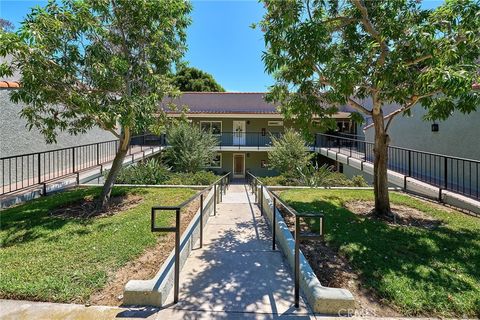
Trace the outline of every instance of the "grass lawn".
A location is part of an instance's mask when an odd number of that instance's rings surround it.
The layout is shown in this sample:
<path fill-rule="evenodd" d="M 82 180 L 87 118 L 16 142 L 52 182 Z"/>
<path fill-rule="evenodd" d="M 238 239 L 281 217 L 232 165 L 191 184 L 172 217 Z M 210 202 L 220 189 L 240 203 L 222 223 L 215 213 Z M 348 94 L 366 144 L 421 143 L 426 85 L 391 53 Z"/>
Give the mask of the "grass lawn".
<path fill-rule="evenodd" d="M 378 295 L 404 315 L 426 315 L 467 316 L 471 317 L 480 316 L 480 219 L 457 212 L 451 212 L 403 194 L 391 193 L 391 202 L 415 208 L 441 221 L 441 225 L 432 230 L 417 227 L 391 226 L 381 221 L 356 215 L 344 208 L 342 204 L 354 200 L 373 200 L 373 192 L 368 190 L 297 190 L 283 191 L 280 197 L 300 212 L 323 211 L 325 215 L 326 240 L 328 245 L 336 249 L 347 258 L 351 265 L 361 276 L 362 282 L 366 287 L 374 290 Z"/>
<path fill-rule="evenodd" d="M 136 206 L 111 216 L 84 219 L 51 217 L 50 213 L 53 209 L 73 201 L 99 194 L 101 188 L 85 188 L 60 193 L 35 200 L 23 205 L 0 212 L 0 297 L 6 298 L 64 302 L 85 302 L 93 292 L 102 288 L 113 273 L 119 268 L 137 257 L 147 248 L 155 245 L 158 235 L 150 232 L 150 209 L 152 205 L 176 205 L 195 194 L 194 190 L 177 188 L 173 189 L 114 188 L 112 195 L 119 195 L 130 193 L 143 196 L 143 201 Z M 156 222 L 173 225 L 174 218 L 173 214 L 163 216 L 165 220 Z"/>

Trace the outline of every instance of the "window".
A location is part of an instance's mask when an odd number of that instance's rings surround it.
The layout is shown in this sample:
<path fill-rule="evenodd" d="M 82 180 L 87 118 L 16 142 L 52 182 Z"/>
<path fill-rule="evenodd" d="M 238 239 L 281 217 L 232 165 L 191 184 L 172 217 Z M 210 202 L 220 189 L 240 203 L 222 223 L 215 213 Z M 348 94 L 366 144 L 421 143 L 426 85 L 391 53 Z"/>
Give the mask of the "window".
<path fill-rule="evenodd" d="M 211 168 L 221 168 L 222 166 L 222 157 L 221 153 L 217 153 L 213 159 L 208 167 Z"/>
<path fill-rule="evenodd" d="M 283 126 L 283 121 L 268 121 L 268 126 Z"/>
<path fill-rule="evenodd" d="M 220 135 L 222 132 L 222 122 L 220 121 L 200 121 L 200 125 L 201 129 L 214 135 Z"/>

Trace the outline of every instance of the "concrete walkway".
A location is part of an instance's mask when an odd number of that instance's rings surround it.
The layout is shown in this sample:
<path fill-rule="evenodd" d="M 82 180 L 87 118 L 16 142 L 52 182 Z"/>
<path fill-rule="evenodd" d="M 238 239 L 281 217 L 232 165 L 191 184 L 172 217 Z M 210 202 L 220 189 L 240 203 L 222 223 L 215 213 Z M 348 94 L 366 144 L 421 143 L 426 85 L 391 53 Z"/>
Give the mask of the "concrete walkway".
<path fill-rule="evenodd" d="M 211 312 L 217 312 L 215 319 L 234 318 L 274 318 L 281 317 L 310 319 L 310 313 L 303 300 L 298 310 L 294 308 L 294 283 L 292 273 L 280 250 L 272 251 L 272 239 L 270 231 L 257 206 L 253 203 L 254 199 L 245 185 L 231 185 L 217 209 L 217 215 L 210 218 L 204 233 L 204 248 L 193 251 L 180 274 L 180 294 L 178 303 L 159 313 L 169 319 L 175 318 L 182 319 L 187 317 L 188 311 L 200 314 L 206 312 L 205 319 L 212 318 Z M 168 299 L 173 302 L 173 291 Z"/>
<path fill-rule="evenodd" d="M 178 303 L 161 310 L 155 308 L 129 309 L 96 306 L 88 307 L 78 305 L 24 302 L 20 301 L 0 301 L 0 318 L 25 319 L 86 319 L 137 318 L 160 319 L 271 319 L 276 318 L 315 319 L 302 299 L 299 310 L 294 308 L 294 285 L 292 273 L 280 250 L 272 251 L 272 240 L 269 228 L 245 185 L 231 185 L 217 209 L 217 215 L 211 217 L 204 231 L 204 248 L 193 250 L 180 275 L 180 294 Z M 172 292 L 168 301 L 174 301 Z"/>

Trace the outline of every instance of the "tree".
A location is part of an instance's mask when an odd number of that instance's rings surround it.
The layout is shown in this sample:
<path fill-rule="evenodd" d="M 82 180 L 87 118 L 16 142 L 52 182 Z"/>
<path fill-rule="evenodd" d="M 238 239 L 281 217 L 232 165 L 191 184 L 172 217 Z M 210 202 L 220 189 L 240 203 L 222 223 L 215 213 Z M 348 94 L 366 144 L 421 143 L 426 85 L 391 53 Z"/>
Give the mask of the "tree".
<path fill-rule="evenodd" d="M 8 20 L 1 18 L 0 19 L 0 31 L 7 32 L 9 32 L 13 30 L 14 28 L 14 26 L 12 22 Z"/>
<path fill-rule="evenodd" d="M 341 0 L 318 1 L 304 0 L 276 1 L 264 0 L 266 11 L 261 24 L 267 49 L 263 56 L 267 72 L 274 74 L 276 81 L 270 91 L 270 99 L 280 102 L 284 114 L 309 123 L 313 115 L 324 119 L 336 112 L 341 104 L 347 104 L 364 116 L 372 117 L 375 129 L 374 154 L 374 178 L 375 212 L 380 215 L 391 214 L 387 180 L 387 148 L 389 144 L 388 129 L 393 119 L 399 114 L 409 114 L 413 106 L 420 105 L 428 110 L 426 120 L 445 119 L 456 109 L 466 113 L 474 111 L 480 102 L 480 93 L 472 91 L 472 85 L 479 80 L 480 32 L 480 3 L 475 0 L 450 0 L 434 10 L 421 9 L 420 1 L 412 0 L 368 1 L 360 0 Z M 385 118 L 382 108 L 385 103 L 397 103 L 400 109 Z"/>
<path fill-rule="evenodd" d="M 182 66 L 179 69 L 174 78 L 174 85 L 177 86 L 180 91 L 185 92 L 225 92 L 224 88 L 216 82 L 212 75 L 208 73 L 193 67 Z"/>
<path fill-rule="evenodd" d="M 167 132 L 167 139 L 169 146 L 165 152 L 165 158 L 168 165 L 172 167 L 174 171 L 183 172 L 194 173 L 201 170 L 210 164 L 216 153 L 214 149 L 218 142 L 218 140 L 211 134 L 202 130 L 197 126 L 192 126 L 188 123 L 181 121 L 170 127 Z"/>
<path fill-rule="evenodd" d="M 108 204 L 111 190 L 129 147 L 131 135 L 136 132 L 144 132 L 151 126 L 164 120 L 167 116 L 157 108 L 163 97 L 175 95 L 177 91 L 171 84 L 171 66 L 182 57 L 185 51 L 186 29 L 190 22 L 189 13 L 191 9 L 190 3 L 182 0 L 157 1 L 127 0 L 99 0 L 51 1 L 44 8 L 34 7 L 17 33 L 0 33 L 0 55 L 12 54 L 13 64 L 0 66 L 0 75 L 9 75 L 16 69 L 21 72 L 21 88 L 11 93 L 12 101 L 27 103 L 21 112 L 31 128 L 36 127 L 42 132 L 48 142 L 54 142 L 59 131 L 67 131 L 72 134 L 84 133 L 95 125 L 110 132 L 119 139 L 119 147 L 103 189 L 99 203 L 103 209 Z"/>
<path fill-rule="evenodd" d="M 310 166 L 313 155 L 307 148 L 307 145 L 301 134 L 291 129 L 286 129 L 285 133 L 279 138 L 272 136 L 272 148 L 268 153 L 269 167 L 278 170 L 283 175 L 288 178 L 299 178 L 301 174 L 306 171 L 308 166 Z"/>

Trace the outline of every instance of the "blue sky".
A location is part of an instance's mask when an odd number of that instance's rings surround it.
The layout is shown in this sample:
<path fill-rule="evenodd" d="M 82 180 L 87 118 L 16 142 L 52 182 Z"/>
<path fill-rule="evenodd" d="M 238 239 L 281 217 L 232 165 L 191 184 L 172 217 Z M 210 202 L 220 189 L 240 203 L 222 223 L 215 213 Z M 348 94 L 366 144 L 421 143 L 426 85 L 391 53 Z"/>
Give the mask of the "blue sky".
<path fill-rule="evenodd" d="M 273 82 L 272 78 L 264 72 L 264 66 L 261 60 L 261 56 L 264 49 L 264 44 L 262 34 L 259 30 L 254 30 L 250 28 L 251 23 L 260 21 L 263 14 L 263 6 L 256 1 L 251 0 L 237 1 L 193 1 L 192 24 L 188 31 L 188 42 L 189 50 L 185 58 L 192 66 L 197 67 L 212 74 L 227 91 L 265 91 Z M 47 1 L 7 0 L 0 0 L 0 17 L 11 21 L 17 25 L 34 5 L 44 5 Z M 437 0 L 424 1 L 423 6 L 429 8 L 438 6 L 442 1 Z"/>

